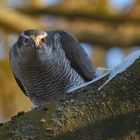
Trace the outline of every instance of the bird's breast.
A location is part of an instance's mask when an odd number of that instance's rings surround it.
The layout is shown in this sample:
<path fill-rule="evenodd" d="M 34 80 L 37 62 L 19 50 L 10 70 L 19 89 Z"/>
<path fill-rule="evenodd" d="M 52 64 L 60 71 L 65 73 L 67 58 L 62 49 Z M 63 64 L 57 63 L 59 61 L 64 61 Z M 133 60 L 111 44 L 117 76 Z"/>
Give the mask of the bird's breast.
<path fill-rule="evenodd" d="M 44 62 L 38 61 L 31 63 L 27 63 L 23 64 L 23 63 L 18 64 L 16 71 L 16 74 L 18 77 L 22 82 L 26 90 L 27 94 L 35 105 L 42 104 L 42 102 L 46 101 L 47 100 L 48 101 L 55 98 L 61 94 L 63 94 L 72 87 L 80 85 L 84 82 L 80 75 L 71 67 L 69 61 L 67 60 L 55 61 L 58 59 L 52 59 L 51 57 L 51 60 L 47 59 Z"/>

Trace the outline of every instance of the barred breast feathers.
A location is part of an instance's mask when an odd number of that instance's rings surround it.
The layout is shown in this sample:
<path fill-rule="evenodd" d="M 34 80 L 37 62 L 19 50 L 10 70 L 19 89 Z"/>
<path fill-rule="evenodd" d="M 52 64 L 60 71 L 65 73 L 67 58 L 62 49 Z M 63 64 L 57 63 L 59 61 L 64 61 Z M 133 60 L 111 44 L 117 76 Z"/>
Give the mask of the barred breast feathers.
<path fill-rule="evenodd" d="M 65 54 L 64 50 L 61 47 L 61 43 L 59 34 L 56 34 L 54 37 L 55 43 L 54 41 L 56 47 L 55 48 L 56 50 L 52 53 L 51 46 L 50 49 L 48 52 L 47 51 L 48 55 L 43 56 L 46 57 L 45 62 L 41 63 L 40 62 L 42 61 L 38 61 L 34 67 L 29 63 L 23 64 L 21 59 L 24 59 L 25 56 L 20 56 L 19 57 L 18 52 L 14 51 L 16 50 L 16 48 L 12 48 L 11 53 L 11 66 L 15 75 L 17 76 L 17 78 L 24 82 L 24 88 L 25 86 L 28 96 L 31 97 L 34 101 L 35 96 L 34 95 L 36 92 L 38 97 L 38 101 L 40 97 L 41 99 L 39 100 L 44 100 L 41 98 L 50 98 L 46 96 L 53 96 L 51 95 L 54 94 L 58 92 L 57 90 L 59 90 L 59 92 L 64 91 L 64 87 L 66 90 L 66 91 L 70 89 L 69 88 L 80 85 L 85 82 L 84 81 L 80 75 L 71 67 L 70 62 L 66 57 Z M 49 51 L 51 52 L 49 53 L 48 53 Z"/>
<path fill-rule="evenodd" d="M 48 45 L 52 45 L 54 46 L 47 46 L 48 44 L 47 43 L 45 47 L 44 45 L 44 50 L 36 51 L 32 49 L 28 51 L 24 51 L 24 47 L 21 54 L 21 48 L 18 48 L 17 44 L 13 45 L 13 46 L 10 50 L 10 61 L 11 67 L 15 77 L 19 80 L 22 85 L 23 89 L 26 93 L 25 93 L 32 101 L 34 105 L 39 105 L 43 103 L 44 101 L 48 101 L 57 96 L 60 94 L 63 94 L 73 87 L 78 86 L 86 82 L 84 80 L 81 76 L 71 65 L 70 61 L 66 56 L 64 49 L 62 47 L 61 41 L 61 37 L 58 33 L 53 36 L 53 43 Z M 32 54 L 30 54 L 31 50 L 33 50 Z"/>

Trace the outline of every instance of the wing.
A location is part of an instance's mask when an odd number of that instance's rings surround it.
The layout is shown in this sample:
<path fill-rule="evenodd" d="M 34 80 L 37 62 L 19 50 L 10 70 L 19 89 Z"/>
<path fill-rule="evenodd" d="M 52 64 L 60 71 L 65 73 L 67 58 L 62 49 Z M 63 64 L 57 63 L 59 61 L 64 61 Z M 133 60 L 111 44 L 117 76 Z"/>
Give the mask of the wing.
<path fill-rule="evenodd" d="M 11 49 L 10 47 L 9 57 L 11 69 L 14 77 L 18 85 L 25 95 L 27 96 L 26 90 L 25 89 L 22 83 L 15 75 L 12 68 L 12 61 L 13 57 L 12 59 L 13 55 L 16 56 L 17 55 L 15 51 L 14 52 L 14 47 L 13 49 L 14 45 L 16 45 L 15 43 L 13 46 Z"/>
<path fill-rule="evenodd" d="M 21 81 L 14 75 L 14 77 L 18 85 L 24 94 L 27 96 L 27 94 L 25 89 Z"/>
<path fill-rule="evenodd" d="M 95 73 L 93 69 L 93 65 L 92 65 L 91 61 L 85 51 L 80 45 L 79 43 L 73 36 L 66 32 L 59 30 L 54 30 L 56 31 L 51 31 L 47 32 L 48 34 L 55 35 L 57 33 L 59 33 L 61 37 L 61 41 L 62 47 L 65 51 L 65 53 L 66 57 L 70 60 L 71 64 L 71 65 L 82 77 L 85 81 L 89 81 L 93 79 L 94 77 L 95 79 Z"/>

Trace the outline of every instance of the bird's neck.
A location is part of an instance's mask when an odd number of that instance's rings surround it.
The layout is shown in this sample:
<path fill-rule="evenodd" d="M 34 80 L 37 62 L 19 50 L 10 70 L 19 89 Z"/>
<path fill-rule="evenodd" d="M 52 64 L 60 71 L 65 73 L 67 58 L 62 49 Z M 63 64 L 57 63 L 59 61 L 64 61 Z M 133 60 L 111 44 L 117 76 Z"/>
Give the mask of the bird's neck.
<path fill-rule="evenodd" d="M 35 63 L 41 63 L 42 59 L 41 55 L 39 51 L 37 52 L 34 50 L 25 50 L 20 54 L 19 58 L 19 62 L 25 64 L 32 65 L 30 66 L 35 65 L 37 64 Z"/>

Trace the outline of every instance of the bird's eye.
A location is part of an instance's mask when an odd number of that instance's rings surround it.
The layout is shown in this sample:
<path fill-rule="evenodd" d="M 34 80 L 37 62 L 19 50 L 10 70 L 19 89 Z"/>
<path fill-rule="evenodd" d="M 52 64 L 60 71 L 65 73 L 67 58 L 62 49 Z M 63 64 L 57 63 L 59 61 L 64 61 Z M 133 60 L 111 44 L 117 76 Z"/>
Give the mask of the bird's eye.
<path fill-rule="evenodd" d="M 44 43 L 47 41 L 47 38 L 45 37 L 41 39 L 41 42 Z"/>
<path fill-rule="evenodd" d="M 24 43 L 28 43 L 29 39 L 25 37 L 23 37 L 23 41 Z"/>

